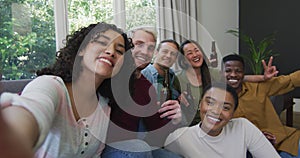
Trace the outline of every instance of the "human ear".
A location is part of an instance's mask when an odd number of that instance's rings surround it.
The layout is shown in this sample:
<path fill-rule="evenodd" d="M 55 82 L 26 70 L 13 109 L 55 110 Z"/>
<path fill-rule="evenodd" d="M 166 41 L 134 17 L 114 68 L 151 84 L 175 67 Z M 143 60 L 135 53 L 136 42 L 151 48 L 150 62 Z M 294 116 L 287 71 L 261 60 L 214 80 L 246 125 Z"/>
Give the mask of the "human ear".
<path fill-rule="evenodd" d="M 85 52 L 84 50 L 80 50 L 79 49 L 78 56 L 84 56 Z"/>
<path fill-rule="evenodd" d="M 200 110 L 203 103 L 203 99 L 201 99 L 200 103 L 199 103 L 198 107 Z"/>

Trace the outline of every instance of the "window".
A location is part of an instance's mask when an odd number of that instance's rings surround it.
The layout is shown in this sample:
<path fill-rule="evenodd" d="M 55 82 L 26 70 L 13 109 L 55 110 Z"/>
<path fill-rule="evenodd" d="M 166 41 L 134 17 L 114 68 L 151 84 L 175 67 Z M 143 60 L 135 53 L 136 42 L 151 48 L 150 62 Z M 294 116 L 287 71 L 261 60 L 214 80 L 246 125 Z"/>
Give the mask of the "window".
<path fill-rule="evenodd" d="M 72 32 L 84 26 L 86 26 L 92 23 L 94 23 L 102 21 L 107 22 L 111 22 L 113 18 L 113 7 L 112 0 L 68 0 L 68 16 L 69 28 L 70 32 Z"/>
<path fill-rule="evenodd" d="M 126 18 L 126 30 L 130 30 L 137 27 L 144 26 L 149 26 L 156 27 L 156 1 L 154 0 L 125 0 Z"/>
<path fill-rule="evenodd" d="M 51 64 L 55 61 L 55 51 L 63 46 L 63 41 L 67 34 L 91 23 L 102 21 L 113 23 L 120 27 L 120 22 L 114 18 L 118 15 L 122 15 L 122 20 L 125 20 L 125 27 L 121 27 L 125 30 L 129 30 L 136 27 L 145 25 L 150 26 L 156 26 L 156 21 L 155 0 L 68 0 L 18 0 L 0 1 L 0 30 L 0 74 L 2 74 L 2 79 L 11 80 L 35 77 L 35 71 Z M 126 9 L 125 13 L 121 11 Z M 115 12 L 120 10 L 117 14 Z"/>
<path fill-rule="evenodd" d="M 0 1 L 0 17 L 1 15 L 0 24 L 0 50 L 1 54 L 0 59 L 0 71 L 3 79 L 10 79 L 33 78 L 35 77 L 34 72 L 38 69 L 47 66 L 53 62 L 55 55 L 53 52 L 55 52 L 55 30 L 53 17 L 53 0 L 43 1 L 45 0 L 12 0 L 10 1 Z"/>

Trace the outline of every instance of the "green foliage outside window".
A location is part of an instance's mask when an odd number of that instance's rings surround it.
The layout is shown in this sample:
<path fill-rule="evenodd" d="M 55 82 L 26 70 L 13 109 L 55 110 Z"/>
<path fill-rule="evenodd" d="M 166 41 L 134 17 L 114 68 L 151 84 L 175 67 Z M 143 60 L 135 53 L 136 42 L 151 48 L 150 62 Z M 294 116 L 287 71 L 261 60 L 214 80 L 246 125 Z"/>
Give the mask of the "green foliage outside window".
<path fill-rule="evenodd" d="M 125 0 L 126 10 L 126 26 L 127 30 L 130 30 L 137 27 L 144 26 L 149 26 L 156 27 L 156 7 L 155 0 Z"/>
<path fill-rule="evenodd" d="M 26 78 L 34 78 L 36 70 L 51 65 L 55 60 L 56 45 L 55 38 L 54 9 L 54 0 L 0 0 L 0 61 L 0 74 L 2 74 L 2 79 L 11 80 Z M 68 0 L 68 10 L 69 30 L 71 32 L 89 24 L 101 21 L 111 22 L 113 18 L 112 0 Z M 156 26 L 156 14 L 154 0 L 126 0 L 126 29 L 129 30 L 135 27 L 146 25 Z"/>
<path fill-rule="evenodd" d="M 26 78 L 35 78 L 35 71 L 52 63 L 55 58 L 55 48 L 56 50 L 55 41 L 55 35 L 53 13 L 53 0 L 46 1 L 42 0 L 0 0 L 0 4 L 1 8 L 0 13 L 1 18 L 0 21 L 0 50 L 1 54 L 0 59 L 0 70 L 2 74 L 2 78 L 8 80 Z"/>
<path fill-rule="evenodd" d="M 70 33 L 71 32 L 75 31 L 82 27 L 86 26 L 92 23 L 101 22 L 99 21 L 111 22 L 113 18 L 113 0 L 88 0 L 90 1 L 84 0 L 68 0 L 68 16 Z"/>

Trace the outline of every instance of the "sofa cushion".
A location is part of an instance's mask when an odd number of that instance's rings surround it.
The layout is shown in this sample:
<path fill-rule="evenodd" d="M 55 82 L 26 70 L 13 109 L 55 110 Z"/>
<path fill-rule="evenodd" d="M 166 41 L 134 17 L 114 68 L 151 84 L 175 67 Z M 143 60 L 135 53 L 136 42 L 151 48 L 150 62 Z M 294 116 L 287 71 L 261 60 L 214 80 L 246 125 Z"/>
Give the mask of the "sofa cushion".
<path fill-rule="evenodd" d="M 1 80 L 0 83 L 0 94 L 4 92 L 20 93 L 26 85 L 28 83 L 33 80 L 31 79 L 22 79 L 20 80 Z"/>

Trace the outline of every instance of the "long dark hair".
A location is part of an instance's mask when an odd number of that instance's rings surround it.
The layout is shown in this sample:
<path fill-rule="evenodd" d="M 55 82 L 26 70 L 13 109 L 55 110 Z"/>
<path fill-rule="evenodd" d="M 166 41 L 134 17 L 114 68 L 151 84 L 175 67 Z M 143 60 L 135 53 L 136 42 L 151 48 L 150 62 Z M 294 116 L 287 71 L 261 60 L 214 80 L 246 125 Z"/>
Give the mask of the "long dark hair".
<path fill-rule="evenodd" d="M 192 43 L 196 45 L 202 53 L 203 55 L 203 62 L 200 68 L 201 74 L 202 83 L 202 87 L 206 87 L 207 85 L 211 83 L 211 78 L 207 62 L 208 60 L 208 59 L 205 54 L 202 48 L 196 41 L 191 40 L 187 40 L 183 42 L 182 42 L 179 48 L 179 50 L 182 55 L 180 56 L 179 57 L 178 62 L 180 67 L 185 70 L 189 67 L 189 65 L 186 61 L 183 48 L 187 44 Z"/>
<path fill-rule="evenodd" d="M 121 68 L 117 74 L 112 78 L 109 80 L 105 80 L 104 83 L 109 82 L 109 84 L 103 84 L 105 85 L 100 87 L 102 88 L 98 88 L 98 91 L 106 96 L 111 96 L 110 98 L 109 105 L 112 106 L 117 106 L 120 102 L 121 99 L 122 103 L 122 104 L 126 105 L 127 101 L 133 96 L 134 88 L 134 80 L 136 79 L 135 70 L 136 68 L 132 54 L 130 50 L 124 54 L 124 59 L 125 59 Z"/>
<path fill-rule="evenodd" d="M 131 40 L 128 39 L 126 34 L 123 31 L 112 24 L 108 24 L 103 22 L 100 22 L 95 24 L 91 24 L 87 27 L 84 27 L 74 32 L 70 35 L 67 35 L 66 40 L 66 45 L 56 53 L 56 62 L 52 66 L 41 69 L 36 72 L 38 76 L 43 75 L 54 75 L 59 76 L 66 82 L 71 82 L 77 79 L 79 74 L 77 73 L 73 73 L 73 69 L 81 70 L 81 64 L 74 64 L 76 57 L 76 62 L 81 63 L 82 57 L 77 55 L 81 50 L 85 49 L 89 42 L 92 42 L 99 37 L 100 33 L 104 32 L 110 29 L 119 33 L 123 36 L 125 43 L 125 51 L 129 50 L 132 46 Z"/>
<path fill-rule="evenodd" d="M 64 82 L 69 83 L 77 80 L 80 73 L 82 69 L 81 62 L 84 57 L 77 55 L 81 50 L 85 49 L 89 42 L 93 42 L 99 38 L 100 34 L 108 30 L 112 30 L 121 34 L 124 39 L 125 43 L 125 51 L 129 51 L 133 46 L 131 39 L 127 37 L 127 34 L 123 32 L 123 31 L 113 24 L 108 24 L 104 22 L 100 22 L 95 24 L 91 24 L 76 31 L 66 37 L 66 45 L 56 53 L 56 61 L 52 66 L 41 69 L 36 72 L 38 76 L 45 75 L 53 75 L 58 76 L 62 78 Z M 110 90 L 111 79 L 106 79 L 97 90 L 102 96 L 111 98 L 111 88 Z M 127 59 L 124 55 L 124 63 L 128 63 Z M 124 67 L 122 66 L 121 70 Z"/>

